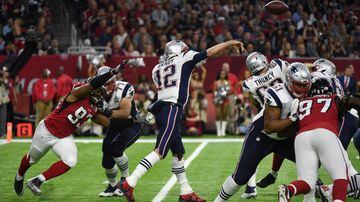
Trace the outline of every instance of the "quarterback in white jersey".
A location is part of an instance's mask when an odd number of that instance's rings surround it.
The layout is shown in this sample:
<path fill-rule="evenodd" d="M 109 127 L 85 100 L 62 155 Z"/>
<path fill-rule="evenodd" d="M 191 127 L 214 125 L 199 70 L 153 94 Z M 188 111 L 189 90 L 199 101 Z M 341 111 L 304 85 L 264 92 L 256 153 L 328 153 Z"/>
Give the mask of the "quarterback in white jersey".
<path fill-rule="evenodd" d="M 247 67 L 251 72 L 253 76 L 244 81 L 243 86 L 243 91 L 251 94 L 254 99 L 258 102 L 261 107 L 264 105 L 264 96 L 268 87 L 278 83 L 285 83 L 285 76 L 284 71 L 288 64 L 287 62 L 277 58 L 272 60 L 269 64 L 265 56 L 258 52 L 253 52 L 247 57 L 246 62 Z"/>
<path fill-rule="evenodd" d="M 121 179 L 125 179 L 129 175 L 128 160 L 125 150 L 133 144 L 141 136 L 143 129 L 143 124 L 141 123 L 141 117 L 136 109 L 134 99 L 135 89 L 130 83 L 123 81 L 116 81 L 114 75 L 114 78 L 106 83 L 107 92 L 106 103 L 103 104 L 112 111 L 110 118 L 110 125 L 106 131 L 106 135 L 103 141 L 102 149 L 103 153 L 102 160 L 102 165 L 105 170 L 105 173 L 108 179 L 109 183 L 106 189 L 98 195 L 101 197 L 122 196 L 122 192 L 116 188 L 118 168 L 121 173 Z M 99 76 L 111 70 L 107 67 L 101 67 L 98 71 Z"/>
<path fill-rule="evenodd" d="M 183 156 L 185 152 L 180 133 L 181 120 L 182 116 L 183 108 L 187 102 L 189 94 L 189 86 L 191 74 L 193 70 L 197 65 L 208 57 L 212 56 L 227 48 L 232 47 L 238 49 L 245 50 L 242 43 L 235 40 L 231 40 L 227 42 L 221 43 L 201 52 L 197 52 L 190 50 L 184 42 L 177 40 L 173 40 L 166 44 L 165 51 L 165 56 L 158 65 L 155 66 L 152 72 L 152 78 L 158 90 L 158 99 L 154 104 L 150 106 L 148 111 L 154 114 L 156 123 L 159 130 L 156 143 L 155 148 L 152 152 L 142 159 L 132 174 L 128 177 L 120 185 L 120 189 L 124 194 L 128 201 L 134 201 L 133 190 L 141 176 L 145 174 L 151 167 L 161 159 L 165 158 L 170 148 L 173 156 L 172 171 L 175 174 L 180 185 L 180 193 L 179 202 L 199 202 L 206 201 L 195 194 L 187 180 L 185 169 Z"/>

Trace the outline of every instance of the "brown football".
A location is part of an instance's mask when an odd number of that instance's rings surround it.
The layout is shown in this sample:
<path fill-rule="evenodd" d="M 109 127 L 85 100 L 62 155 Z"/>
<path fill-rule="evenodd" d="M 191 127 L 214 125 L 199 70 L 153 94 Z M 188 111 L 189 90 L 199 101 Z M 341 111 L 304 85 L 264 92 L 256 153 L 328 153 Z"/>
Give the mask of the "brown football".
<path fill-rule="evenodd" d="M 288 12 L 289 8 L 288 5 L 283 2 L 278 0 L 273 0 L 275 1 L 271 1 L 264 6 L 266 11 L 270 13 L 270 14 L 279 15 L 284 14 L 287 10 Z"/>

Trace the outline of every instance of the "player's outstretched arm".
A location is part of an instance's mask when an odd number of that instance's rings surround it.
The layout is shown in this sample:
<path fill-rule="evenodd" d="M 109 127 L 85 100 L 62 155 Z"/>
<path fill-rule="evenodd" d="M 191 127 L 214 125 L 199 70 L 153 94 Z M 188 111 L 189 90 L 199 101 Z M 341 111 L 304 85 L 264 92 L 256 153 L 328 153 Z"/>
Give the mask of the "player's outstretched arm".
<path fill-rule="evenodd" d="M 208 57 L 213 56 L 220 52 L 229 47 L 233 47 L 240 51 L 241 53 L 246 52 L 246 51 L 242 42 L 235 40 L 229 40 L 231 41 L 224 42 L 216 45 L 208 49 L 207 50 L 207 55 Z"/>
<path fill-rule="evenodd" d="M 95 115 L 96 116 L 91 119 L 98 124 L 103 126 L 105 127 L 109 127 L 110 123 L 109 117 L 108 119 L 105 115 L 99 113 Z"/>
<path fill-rule="evenodd" d="M 104 74 L 96 76 L 93 78 L 86 84 L 72 90 L 70 94 L 66 99 L 66 101 L 70 102 L 74 102 L 80 99 L 82 99 L 89 96 L 92 91 L 100 87 L 104 84 L 111 78 L 122 70 L 125 66 L 127 62 L 125 59 L 124 61 L 115 68 L 108 72 Z"/>

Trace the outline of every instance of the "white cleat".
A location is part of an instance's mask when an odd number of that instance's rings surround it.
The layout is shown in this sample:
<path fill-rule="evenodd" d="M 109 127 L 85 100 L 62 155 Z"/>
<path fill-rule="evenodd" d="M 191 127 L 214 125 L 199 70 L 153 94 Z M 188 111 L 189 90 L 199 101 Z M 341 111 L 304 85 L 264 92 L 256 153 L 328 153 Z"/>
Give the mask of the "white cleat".
<path fill-rule="evenodd" d="M 256 197 L 257 195 L 256 187 L 251 187 L 247 186 L 245 191 L 241 196 L 242 199 L 251 199 Z"/>
<path fill-rule="evenodd" d="M 42 183 L 40 179 L 36 177 L 31 179 L 26 182 L 26 185 L 34 195 L 38 196 L 42 194 L 41 193 L 40 187 Z"/>
<path fill-rule="evenodd" d="M 326 185 L 321 185 L 318 187 L 322 202 L 328 202 L 333 201 L 332 196 L 332 191 L 331 187 L 330 187 Z"/>
<path fill-rule="evenodd" d="M 278 188 L 278 202 L 290 202 L 290 193 L 286 185 L 280 185 Z"/>
<path fill-rule="evenodd" d="M 115 186 L 113 187 L 109 184 L 105 190 L 98 195 L 101 197 L 118 197 L 123 196 L 122 192 Z"/>

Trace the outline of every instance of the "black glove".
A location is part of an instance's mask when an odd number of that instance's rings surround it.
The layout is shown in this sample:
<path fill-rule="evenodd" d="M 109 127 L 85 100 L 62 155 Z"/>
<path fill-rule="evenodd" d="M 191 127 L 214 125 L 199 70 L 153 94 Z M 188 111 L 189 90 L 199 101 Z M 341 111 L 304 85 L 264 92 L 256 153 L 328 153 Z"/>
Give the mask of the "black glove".
<path fill-rule="evenodd" d="M 125 66 L 128 62 L 128 60 L 123 60 L 121 63 L 112 70 L 112 74 L 115 75 L 125 68 Z"/>
<path fill-rule="evenodd" d="M 106 117 L 110 117 L 113 113 L 113 109 L 112 111 L 110 108 L 103 106 L 102 108 L 98 108 L 97 112 L 102 114 L 106 116 Z"/>

